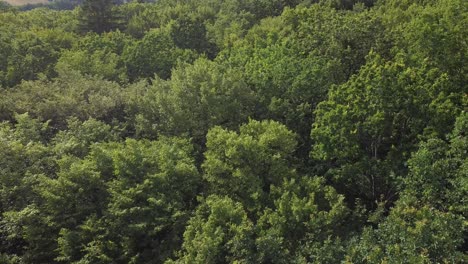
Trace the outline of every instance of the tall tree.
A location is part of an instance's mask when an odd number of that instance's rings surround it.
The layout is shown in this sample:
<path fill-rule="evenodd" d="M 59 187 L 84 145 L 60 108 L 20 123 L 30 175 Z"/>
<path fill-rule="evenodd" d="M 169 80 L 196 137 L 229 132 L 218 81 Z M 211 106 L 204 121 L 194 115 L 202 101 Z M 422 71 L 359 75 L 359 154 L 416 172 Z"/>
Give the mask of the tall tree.
<path fill-rule="evenodd" d="M 117 18 L 116 14 L 113 10 L 113 6 L 116 4 L 116 0 L 85 0 L 81 7 L 81 12 L 80 31 L 85 32 L 92 31 L 97 33 L 101 33 L 110 31 L 118 27 Z"/>

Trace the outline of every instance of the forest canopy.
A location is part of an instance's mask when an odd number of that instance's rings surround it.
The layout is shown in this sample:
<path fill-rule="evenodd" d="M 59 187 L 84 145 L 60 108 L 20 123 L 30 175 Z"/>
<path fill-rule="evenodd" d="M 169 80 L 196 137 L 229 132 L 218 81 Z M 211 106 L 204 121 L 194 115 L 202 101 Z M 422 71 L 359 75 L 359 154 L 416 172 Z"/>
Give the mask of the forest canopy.
<path fill-rule="evenodd" d="M 468 0 L 171 0 L 143 1 L 87 0 L 59 0 L 37 5 L 14 6 L 0 0 L 0 263 L 12 264 L 65 263 L 201 263 L 468 263 Z"/>

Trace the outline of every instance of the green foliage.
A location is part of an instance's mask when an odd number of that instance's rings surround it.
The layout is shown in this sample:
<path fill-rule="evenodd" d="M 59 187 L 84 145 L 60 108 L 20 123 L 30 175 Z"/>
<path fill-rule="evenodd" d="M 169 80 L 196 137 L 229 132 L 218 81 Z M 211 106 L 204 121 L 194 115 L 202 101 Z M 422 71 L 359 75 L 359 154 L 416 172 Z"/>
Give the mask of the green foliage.
<path fill-rule="evenodd" d="M 129 140 L 124 143 L 117 142 L 93 145 L 91 152 L 83 159 L 66 155 L 58 161 L 59 167 L 56 177 L 49 177 L 43 174 L 32 177 L 35 171 L 22 164 L 28 172 L 22 183 L 10 183 L 2 176 L 2 197 L 11 200 L 15 195 L 10 191 L 21 192 L 32 192 L 36 197 L 35 203 L 28 205 L 17 202 L 16 207 L 5 207 L 2 200 L 2 209 L 11 211 L 2 212 L 2 227 L 0 231 L 2 251 L 20 253 L 25 263 L 51 262 L 55 261 L 105 263 L 139 263 L 154 260 L 154 256 L 159 256 L 159 262 L 171 257 L 181 242 L 183 227 L 188 219 L 188 212 L 193 208 L 200 181 L 197 170 L 190 155 L 193 150 L 186 140 L 178 139 L 162 139 L 156 142 Z M 73 127 L 75 120 L 70 120 L 70 129 L 78 129 Z M 25 245 L 20 249 L 14 249 L 21 243 Z M 25 185 L 26 181 L 35 185 Z M 31 193 L 24 198 L 32 198 Z M 12 162 L 15 157 L 10 154 Z"/>
<path fill-rule="evenodd" d="M 41 142 L 45 133 L 48 129 L 48 123 L 42 123 L 37 120 L 32 118 L 27 114 L 16 115 L 16 123 L 14 127 L 7 123 L 0 123 L 1 152 L 0 167 L 0 178 L 1 182 L 0 201 L 0 213 L 24 207 L 31 201 L 32 196 L 27 195 L 34 183 L 34 174 L 45 171 L 49 172 L 53 169 L 54 163 L 50 157 L 51 153 Z"/>
<path fill-rule="evenodd" d="M 259 234 L 256 243 L 259 253 L 259 263 L 290 263 L 291 258 L 296 263 L 329 263 L 338 262 L 343 258 L 344 248 L 341 239 L 347 235 L 345 228 L 349 212 L 344 202 L 344 196 L 337 194 L 333 188 L 325 185 L 322 178 L 303 177 L 299 179 L 285 180 L 282 186 L 272 188 L 271 196 L 275 197 L 273 209 L 267 208 L 261 216 L 258 222 L 257 227 Z"/>
<path fill-rule="evenodd" d="M 184 135 L 192 137 L 199 141 L 203 140 L 208 129 L 216 125 L 234 128 L 246 120 L 252 111 L 254 101 L 253 94 L 240 77 L 241 73 L 236 70 L 205 59 L 199 59 L 192 64 L 181 64 L 173 71 L 171 80 L 166 81 L 156 78 L 151 86 L 134 86 L 137 91 L 132 90 L 130 96 L 129 109 L 134 117 L 135 126 L 140 128 L 138 133 L 150 133 L 155 130 L 164 135 Z"/>
<path fill-rule="evenodd" d="M 19 211 L 10 211 L 3 214 L 1 222 L 3 231 L 6 231 L 7 236 L 2 236 L 2 240 L 17 248 L 6 248 L 6 251 L 8 258 L 20 261 L 19 263 L 49 263 L 53 261 L 51 257 L 57 246 L 50 235 L 53 230 L 50 226 L 49 220 L 41 216 L 41 210 L 32 204 Z"/>
<path fill-rule="evenodd" d="M 0 248 L 6 259 L 12 263 L 17 263 L 13 260 L 27 260 L 31 263 L 42 261 L 46 253 L 36 249 L 41 243 L 50 250 L 55 249 L 48 241 L 40 236 L 40 232 L 47 229 L 47 223 L 38 217 L 39 210 L 33 205 L 41 199 L 33 190 L 40 182 L 38 174 L 43 173 L 53 174 L 56 168 L 55 160 L 49 149 L 41 143 L 48 128 L 48 123 L 40 123 L 37 119 L 33 119 L 26 114 L 22 115 L 16 115 L 16 125 L 12 126 L 7 123 L 0 123 L 0 222 Z M 28 223 L 34 226 L 25 228 L 22 223 Z"/>
<path fill-rule="evenodd" d="M 247 214 L 240 203 L 236 202 L 229 198 L 220 196 L 213 195 L 206 198 L 200 206 L 198 206 L 194 216 L 189 220 L 187 228 L 184 234 L 184 243 L 182 246 L 183 251 L 180 257 L 177 261 L 169 261 L 165 263 L 253 263 L 252 259 L 253 242 L 252 238 L 253 228 L 252 222 L 247 218 Z"/>
<path fill-rule="evenodd" d="M 270 203 L 269 195 L 271 186 L 280 185 L 284 179 L 291 178 L 294 173 L 294 167 L 290 165 L 293 161 L 292 154 L 296 147 L 295 135 L 284 126 L 276 122 L 268 121 L 251 121 L 247 124 L 242 126 L 239 133 L 216 127 L 210 130 L 207 137 L 205 160 L 202 166 L 204 173 L 203 177 L 208 183 L 208 189 L 210 193 L 227 196 L 242 203 L 249 212 L 255 212 Z"/>
<path fill-rule="evenodd" d="M 50 78 L 55 76 L 54 66 L 60 54 L 61 49 L 69 49 L 77 36 L 69 32 L 73 27 L 72 16 L 68 13 L 61 13 L 54 11 L 43 9 L 39 9 L 28 12 L 17 12 L 12 10 L 7 12 L 0 12 L 0 53 L 2 60 L 0 63 L 0 85 L 5 86 L 15 86 L 23 80 L 33 80 L 45 75 Z"/>
<path fill-rule="evenodd" d="M 8 7 L 0 1 L 0 263 L 427 263 L 466 263 L 468 200 L 467 111 L 467 1 L 459 0 L 178 0 L 138 1 L 88 0 L 58 1 L 43 6 Z M 59 11 L 51 9 L 70 6 L 84 3 L 73 10 Z"/>
<path fill-rule="evenodd" d="M 115 12 L 114 6 L 115 4 L 115 0 L 84 0 L 81 6 L 80 15 L 80 31 L 85 32 L 95 32 L 99 34 L 101 33 L 110 31 L 118 28 L 117 15 L 113 12 Z"/>
<path fill-rule="evenodd" d="M 440 210 L 461 214 L 467 218 L 467 204 L 468 191 L 467 178 L 468 155 L 467 151 L 468 141 L 465 134 L 468 129 L 468 116 L 465 111 L 457 120 L 454 131 L 450 134 L 450 144 L 440 139 L 430 139 L 420 145 L 419 149 L 408 162 L 410 170 L 408 177 L 404 181 L 405 187 L 402 195 L 416 199 L 424 204 L 431 205 Z"/>
<path fill-rule="evenodd" d="M 467 42 L 461 41 L 467 34 L 467 28 L 464 26 L 467 22 L 468 18 L 466 15 L 468 8 L 466 1 L 458 0 L 451 0 L 447 1 L 414 1 L 389 1 L 389 3 L 381 6 L 379 11 L 386 14 L 381 15 L 388 29 L 388 35 L 393 35 L 397 46 L 406 49 L 418 60 L 428 60 L 436 65 L 444 71 L 450 74 L 459 85 L 466 83 L 467 67 L 463 61 L 468 51 Z"/>
<path fill-rule="evenodd" d="M 259 102 L 255 113 L 258 117 L 277 120 L 285 124 L 300 136 L 300 151 L 303 155 L 309 151 L 310 141 L 310 127 L 314 120 L 313 111 L 320 102 L 324 100 L 331 85 L 342 83 L 365 63 L 365 58 L 371 47 L 376 46 L 379 38 L 380 22 L 368 11 L 348 13 L 338 12 L 331 8 L 320 5 L 314 5 L 310 7 L 300 7 L 285 11 L 282 16 L 263 20 L 249 31 L 244 39 L 234 42 L 233 47 L 222 52 L 219 61 L 228 60 L 229 64 L 233 64 L 241 68 L 248 83 L 256 94 Z"/>
<path fill-rule="evenodd" d="M 26 12 L 16 12 L 14 9 L 9 12 L 4 12 L 0 13 L 0 24 L 3 29 L 13 29 L 17 33 L 37 29 L 56 29 L 68 32 L 72 31 L 76 25 L 76 13 L 69 11 L 57 11 L 43 8 L 39 8 Z"/>
<path fill-rule="evenodd" d="M 129 45 L 122 56 L 127 69 L 127 73 L 130 80 L 135 80 L 139 78 L 150 78 L 156 75 L 164 79 L 170 78 L 171 70 L 176 64 L 178 60 L 185 61 L 190 61 L 193 55 L 189 50 L 184 50 L 177 47 L 170 36 L 166 31 L 159 29 L 154 29 L 147 33 L 143 39 L 134 43 L 133 45 Z"/>
<path fill-rule="evenodd" d="M 350 12 L 341 12 L 325 6 L 319 5 L 313 5 L 310 7 L 300 7 L 289 10 L 282 15 L 287 25 L 291 26 L 290 32 L 293 43 L 298 45 L 297 49 L 304 54 L 310 53 L 316 56 L 322 56 L 329 59 L 334 59 L 339 61 L 341 65 L 340 70 L 335 73 L 343 75 L 337 76 L 346 79 L 359 70 L 365 62 L 365 57 L 371 48 L 380 48 L 380 42 L 382 37 L 381 32 L 383 30 L 380 19 L 371 11 L 365 10 Z"/>
<path fill-rule="evenodd" d="M 82 120 L 93 118 L 109 122 L 115 119 L 121 118 L 120 113 L 122 109 L 121 88 L 115 83 L 103 80 L 97 77 L 87 78 L 72 70 L 66 68 L 64 69 L 59 69 L 59 77 L 54 81 L 35 81 L 25 82 L 14 89 L 1 91 L 0 104 L 7 110 L 2 113 L 2 119 L 10 119 L 15 112 L 20 113 L 29 112 L 30 115 L 41 120 L 51 120 L 51 123 L 57 128 L 63 128 L 66 124 L 66 120 L 70 117 L 76 117 Z"/>
<path fill-rule="evenodd" d="M 321 0 L 319 2 L 328 6 L 332 7 L 336 9 L 345 9 L 350 10 L 357 6 L 355 5 L 363 4 L 366 6 L 373 6 L 375 2 L 379 2 L 376 0 Z"/>
<path fill-rule="evenodd" d="M 8 11 L 12 9 L 11 5 L 7 2 L 3 1 L 0 1 L 0 11 L 3 12 Z"/>
<path fill-rule="evenodd" d="M 205 53 L 209 57 L 213 58 L 217 54 L 216 48 L 214 44 L 209 42 L 207 38 L 207 30 L 205 25 L 205 21 L 209 19 L 208 16 L 210 16 L 212 12 L 207 11 L 196 14 L 191 14 L 187 11 L 183 10 L 179 16 L 175 19 L 169 22 L 170 34 L 175 45 L 180 48 L 185 49 L 189 49 L 197 51 L 199 53 Z"/>
<path fill-rule="evenodd" d="M 101 35 L 89 34 L 82 38 L 75 44 L 74 48 L 62 52 L 56 67 L 60 69 L 66 67 L 78 71 L 84 75 L 97 75 L 109 80 L 118 81 L 122 82 L 127 80 L 126 71 L 123 59 L 121 56 L 124 50 L 131 43 L 131 38 L 119 31 L 114 31 L 116 32 L 105 33 Z"/>
<path fill-rule="evenodd" d="M 136 38 L 140 38 L 144 36 L 146 32 L 153 28 L 157 28 L 161 26 L 160 15 L 161 8 L 156 4 L 139 3 L 138 1 L 131 1 L 130 3 L 123 5 L 118 6 L 118 10 L 122 17 L 123 23 L 125 26 L 125 30 L 124 32 Z"/>
<path fill-rule="evenodd" d="M 83 163 L 93 162 L 97 172 L 96 177 L 84 177 L 89 180 L 96 179 L 95 183 L 86 183 L 69 178 L 77 172 L 72 166 L 73 174 L 63 174 L 67 179 L 73 181 L 73 185 L 66 188 L 69 192 L 71 186 L 87 187 L 88 193 L 81 199 L 72 198 L 72 201 L 80 201 L 85 208 L 77 210 L 80 214 L 87 216 L 86 221 L 75 220 L 78 225 L 66 226 L 64 221 L 57 221 L 62 227 L 59 247 L 61 251 L 60 260 L 78 260 L 105 263 L 139 263 L 154 260 L 155 255 L 161 261 L 172 255 L 180 240 L 179 236 L 183 231 L 182 227 L 187 219 L 187 212 L 192 206 L 199 183 L 198 173 L 190 156 L 192 148 L 185 140 L 171 139 L 163 139 L 156 142 L 128 140 L 124 144 L 114 143 L 103 145 L 96 145 Z M 63 217 L 65 212 L 59 210 L 58 216 Z M 76 176 L 83 177 L 83 173 L 77 173 Z"/>
<path fill-rule="evenodd" d="M 392 209 L 389 216 L 375 229 L 365 228 L 359 241 L 352 244 L 346 257 L 347 263 L 462 263 L 466 258 L 463 253 L 458 250 L 463 242 L 463 234 L 464 224 L 461 217 L 450 213 L 439 211 L 428 206 L 424 206 L 420 207 L 409 204 L 401 203 Z"/>
<path fill-rule="evenodd" d="M 458 113 L 461 109 L 460 100 L 462 94 L 455 94 L 457 88 L 448 80 L 447 75 L 438 69 L 425 64 L 414 67 L 407 65 L 404 56 L 399 56 L 393 61 L 386 61 L 376 54 L 371 53 L 365 66 L 345 84 L 333 87 L 329 92 L 329 98 L 320 104 L 316 111 L 316 120 L 311 133 L 314 144 L 311 154 L 315 159 L 332 160 L 341 168 L 331 173 L 334 178 L 355 187 L 347 189 L 365 190 L 361 192 L 371 194 L 370 199 L 375 200 L 384 195 L 388 198 L 393 195 L 391 191 L 394 180 L 390 178 L 391 174 L 405 174 L 404 162 L 409 156 L 410 151 L 414 150 L 419 136 L 426 134 L 444 135 L 455 119 L 445 113 Z M 439 111 L 440 104 L 438 102 L 441 94 L 452 94 L 451 98 L 445 97 L 446 112 Z M 372 185 L 372 192 L 368 189 Z"/>
<path fill-rule="evenodd" d="M 44 75 L 48 77 L 54 77 L 56 74 L 54 70 L 54 66 L 59 56 L 60 48 L 69 48 L 74 40 L 74 36 L 59 30 L 55 30 L 45 29 L 47 30 L 28 31 L 20 33 L 12 40 L 10 53 L 5 55 L 6 68 L 4 72 L 4 86 L 13 86 L 19 83 L 23 80 L 32 80 L 37 79 L 39 75 Z"/>
<path fill-rule="evenodd" d="M 116 132 L 112 130 L 111 126 L 92 118 L 82 122 L 78 118 L 74 117 L 67 120 L 67 130 L 59 131 L 52 140 L 54 150 L 58 156 L 71 155 L 79 157 L 83 157 L 87 155 L 92 144 L 96 142 L 107 142 L 117 140 Z"/>

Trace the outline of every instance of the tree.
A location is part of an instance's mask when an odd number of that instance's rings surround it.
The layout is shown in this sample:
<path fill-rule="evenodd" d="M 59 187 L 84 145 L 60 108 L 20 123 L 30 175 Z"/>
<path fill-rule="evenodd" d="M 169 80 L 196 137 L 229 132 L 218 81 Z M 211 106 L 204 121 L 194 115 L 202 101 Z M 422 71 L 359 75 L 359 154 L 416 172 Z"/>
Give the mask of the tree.
<path fill-rule="evenodd" d="M 453 82 L 457 85 L 461 92 L 465 87 L 467 80 L 468 67 L 464 61 L 468 53 L 468 43 L 462 40 L 468 33 L 468 29 L 464 26 L 468 21 L 468 17 L 464 15 L 468 12 L 468 3 L 462 0 L 432 1 L 401 1 L 389 0 L 385 5 L 381 5 L 378 9 L 379 14 L 387 29 L 387 35 L 393 39 L 394 45 L 400 49 L 405 49 L 416 59 L 420 61 L 424 60 L 428 61 L 448 74 Z"/>
<path fill-rule="evenodd" d="M 0 1 L 0 11 L 2 12 L 9 11 L 13 8 L 11 6 L 8 2 L 2 1 Z"/>
<path fill-rule="evenodd" d="M 194 56 L 191 51 L 181 49 L 176 46 L 167 30 L 157 29 L 153 29 L 146 33 L 142 39 L 127 46 L 122 56 L 127 69 L 127 75 L 131 81 L 137 80 L 143 78 L 153 78 L 156 74 L 159 78 L 168 79 L 171 75 L 171 70 L 176 64 L 178 60 L 185 61 L 191 61 Z"/>
<path fill-rule="evenodd" d="M 5 56 L 5 60 L 7 67 L 4 72 L 5 84 L 8 86 L 14 86 L 25 80 L 36 80 L 41 75 L 51 78 L 56 76 L 55 65 L 59 56 L 61 49 L 65 49 L 70 47 L 74 40 L 74 36 L 61 30 L 53 29 L 46 29 L 38 30 L 34 30 L 16 33 L 16 35 L 11 41 L 11 49 L 9 54 Z"/>
<path fill-rule="evenodd" d="M 204 200 L 202 204 L 198 206 L 193 217 L 189 220 L 187 228 L 184 234 L 184 241 L 180 258 L 176 261 L 168 261 L 165 263 L 205 263 L 209 264 L 222 263 L 254 263 L 253 244 L 252 236 L 253 232 L 253 223 L 247 218 L 247 214 L 241 203 L 234 201 L 227 197 L 212 195 Z"/>
<path fill-rule="evenodd" d="M 410 171 L 408 175 L 404 180 L 404 188 L 402 191 L 402 196 L 407 198 L 416 199 L 420 202 L 434 207 L 440 210 L 447 211 L 468 217 L 468 184 L 467 180 L 468 170 L 468 154 L 466 150 L 468 146 L 468 140 L 465 133 L 468 131 L 468 113 L 464 112 L 457 118 L 453 131 L 448 135 L 449 143 L 439 138 L 431 138 L 421 143 L 417 152 L 414 153 L 408 162 Z"/>
<path fill-rule="evenodd" d="M 190 136 L 194 138 L 196 144 L 204 143 L 206 132 L 212 127 L 218 125 L 233 129 L 237 127 L 251 115 L 255 100 L 254 96 L 242 78 L 242 73 L 235 69 L 202 58 L 197 60 L 193 64 L 181 63 L 173 70 L 171 79 L 167 81 L 157 78 L 153 80 L 151 86 L 141 86 L 141 84 L 134 86 L 137 91 L 133 90 L 129 93 L 129 104 L 130 116 L 136 116 L 133 120 L 136 126 L 142 128 L 144 133 L 151 134 L 151 130 L 163 135 Z"/>
<path fill-rule="evenodd" d="M 32 118 L 26 113 L 20 115 L 16 115 L 15 119 L 17 123 L 14 127 L 7 123 L 0 123 L 0 134 L 1 140 L 0 163 L 1 167 L 0 172 L 0 179 L 1 183 L 0 194 L 0 213 L 11 211 L 20 210 L 28 205 L 33 195 L 30 192 L 33 184 L 35 184 L 34 175 L 40 173 L 53 171 L 53 161 L 50 160 L 50 153 L 48 148 L 42 143 L 47 130 L 49 130 L 48 123 L 43 123 L 36 119 Z"/>
<path fill-rule="evenodd" d="M 84 0 L 81 6 L 80 15 L 80 30 L 83 32 L 87 32 L 91 31 L 99 34 L 113 30 L 118 28 L 117 16 L 114 11 L 115 0 Z"/>
<path fill-rule="evenodd" d="M 2 29 L 0 32 L 0 55 L 3 59 L 0 63 L 0 85 L 6 87 L 9 83 L 7 76 L 6 77 L 9 62 L 9 58 L 12 53 L 13 48 L 11 43 L 12 39 L 7 36 L 11 34 L 11 33 L 5 29 L 6 30 Z"/>
<path fill-rule="evenodd" d="M 77 117 L 72 117 L 67 120 L 67 129 L 58 132 L 51 141 L 53 144 L 53 149 L 56 153 L 57 157 L 62 157 L 66 155 L 72 155 L 78 157 L 83 158 L 88 154 L 93 143 L 100 142 L 108 142 L 118 140 L 118 135 L 112 130 L 111 126 L 95 119 L 91 118 L 82 122 Z"/>
<path fill-rule="evenodd" d="M 216 127 L 210 130 L 207 137 L 205 160 L 202 166 L 204 172 L 203 177 L 207 181 L 209 193 L 231 197 L 235 201 L 240 201 L 249 212 L 254 214 L 273 202 L 269 196 L 272 186 L 278 186 L 294 175 L 294 160 L 292 156 L 297 144 L 295 134 L 290 131 L 282 124 L 272 121 L 252 121 L 240 127 L 240 133 Z"/>
<path fill-rule="evenodd" d="M 318 160 L 328 161 L 329 177 L 342 186 L 343 191 L 356 193 L 347 195 L 349 198 L 357 196 L 372 202 L 381 198 L 388 199 L 394 196 L 396 189 L 396 175 L 406 175 L 405 162 L 415 148 L 420 136 L 438 135 L 442 136 L 449 132 L 455 120 L 453 113 L 458 114 L 461 110 L 461 94 L 456 92 L 458 88 L 451 83 L 446 74 L 439 69 L 426 62 L 413 66 L 407 55 L 403 53 L 388 61 L 373 52 L 368 55 L 368 63 L 347 82 L 340 86 L 333 86 L 329 93 L 327 100 L 319 104 L 315 113 L 316 119 L 311 132 L 313 143 L 312 157 Z M 449 97 L 443 97 L 444 94 L 453 94 Z"/>
<path fill-rule="evenodd" d="M 466 223 L 462 217 L 451 213 L 441 211 L 425 205 L 419 206 L 411 202 L 409 203 L 403 201 L 391 210 L 390 215 L 383 220 L 375 230 L 369 227 L 364 229 L 361 236 L 352 242 L 349 248 L 345 263 L 463 263 L 466 259 L 466 255 L 458 249 L 463 245 L 463 234 L 462 230 L 465 230 Z"/>
<path fill-rule="evenodd" d="M 54 176 L 56 165 L 49 148 L 42 143 L 45 139 L 49 129 L 48 124 L 32 118 L 27 114 L 16 115 L 16 123 L 14 127 L 7 123 L 0 123 L 0 226 L 0 252 L 9 258 L 20 259 L 24 263 L 38 263 L 51 261 L 50 256 L 55 247 L 53 240 L 46 236 L 42 236 L 43 232 L 47 233 L 49 229 L 47 221 L 41 217 L 40 211 L 35 204 L 40 203 L 41 199 L 35 189 L 41 182 L 40 175 Z"/>
<path fill-rule="evenodd" d="M 214 58 L 217 53 L 216 47 L 214 43 L 210 43 L 207 38 L 207 32 L 205 23 L 211 20 L 212 12 L 208 11 L 194 13 L 188 5 L 181 8 L 177 5 L 175 12 L 178 12 L 177 17 L 168 23 L 170 34 L 175 44 L 180 48 L 194 50 L 200 54 L 204 54 L 210 58 Z"/>
<path fill-rule="evenodd" d="M 55 234 L 58 238 L 59 259 L 66 261 L 88 261 L 94 263 L 146 263 L 150 261 L 161 262 L 173 255 L 180 244 L 184 226 L 189 217 L 187 213 L 194 208 L 196 194 L 200 183 L 199 175 L 191 156 L 192 146 L 185 140 L 174 138 L 163 138 L 157 141 L 138 141 L 129 139 L 122 143 L 115 142 L 95 145 L 86 159 L 63 163 L 65 167 L 57 179 L 49 180 L 43 187 L 42 192 L 47 200 L 46 212 L 60 228 L 60 232 Z"/>
<path fill-rule="evenodd" d="M 7 90 L 1 90 L 0 104 L 3 107 L 2 118 L 9 120 L 13 119 L 14 113 L 23 113 L 27 112 L 33 117 L 38 118 L 43 121 L 50 120 L 54 127 L 58 129 L 62 129 L 66 127 L 67 119 L 73 116 L 83 120 L 89 119 L 90 117 L 110 123 L 114 119 L 123 118 L 122 98 L 121 87 L 117 84 L 113 82 L 103 80 L 99 77 L 86 77 L 67 67 L 57 69 L 60 75 L 53 81 L 48 81 L 44 80 L 36 81 L 24 82 L 15 89 Z"/>
<path fill-rule="evenodd" d="M 292 179 L 285 179 L 281 186 L 272 186 L 271 196 L 274 201 L 274 206 L 265 209 L 258 220 L 256 228 L 257 232 L 256 245 L 258 253 L 258 263 L 291 263 L 293 259 L 295 263 L 338 263 L 344 257 L 344 242 L 352 229 L 347 222 L 351 220 L 348 209 L 345 204 L 343 195 L 338 194 L 334 188 L 326 185 L 324 178 L 299 175 Z"/>
<path fill-rule="evenodd" d="M 128 80 L 125 64 L 122 55 L 126 47 L 132 43 L 132 39 L 130 37 L 119 31 L 104 33 L 100 35 L 94 34 L 88 34 L 80 39 L 70 50 L 64 50 L 61 54 L 57 64 L 56 68 L 68 68 L 79 71 L 81 74 L 86 75 L 101 76 L 108 80 L 123 82 Z"/>
<path fill-rule="evenodd" d="M 307 162 L 310 149 L 310 128 L 314 120 L 313 112 L 318 104 L 324 100 L 331 85 L 343 83 L 365 63 L 365 57 L 381 36 L 379 32 L 383 30 L 377 18 L 371 12 L 339 12 L 329 7 L 321 5 L 313 5 L 309 7 L 300 6 L 294 9 L 287 9 L 280 17 L 268 18 L 264 19 L 250 29 L 244 38 L 234 42 L 231 46 L 220 53 L 219 63 L 227 63 L 239 68 L 243 73 L 245 81 L 256 95 L 257 102 L 255 114 L 255 118 L 276 120 L 282 123 L 299 135 L 299 142 L 300 148 L 297 153 Z"/>

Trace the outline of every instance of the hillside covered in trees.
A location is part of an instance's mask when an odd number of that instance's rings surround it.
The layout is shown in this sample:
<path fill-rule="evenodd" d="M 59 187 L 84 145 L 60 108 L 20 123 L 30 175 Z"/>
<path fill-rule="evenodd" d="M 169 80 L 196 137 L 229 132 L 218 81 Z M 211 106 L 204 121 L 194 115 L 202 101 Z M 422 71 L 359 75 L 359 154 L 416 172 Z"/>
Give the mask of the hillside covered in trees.
<path fill-rule="evenodd" d="M 468 263 L 468 0 L 179 0 L 135 1 L 87 0 L 81 1 L 53 1 L 42 8 L 17 8 L 0 1 L 0 263 L 12 264 L 69 263 L 126 263 L 204 264 L 231 263 Z"/>

